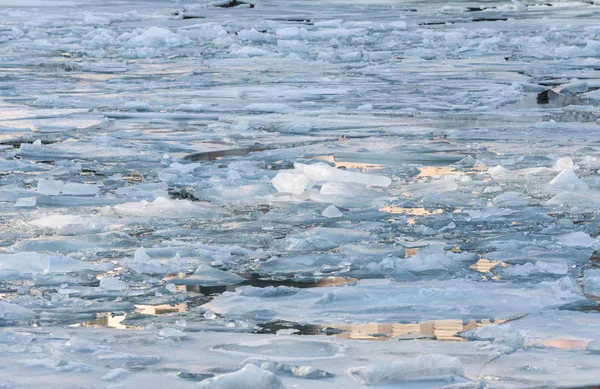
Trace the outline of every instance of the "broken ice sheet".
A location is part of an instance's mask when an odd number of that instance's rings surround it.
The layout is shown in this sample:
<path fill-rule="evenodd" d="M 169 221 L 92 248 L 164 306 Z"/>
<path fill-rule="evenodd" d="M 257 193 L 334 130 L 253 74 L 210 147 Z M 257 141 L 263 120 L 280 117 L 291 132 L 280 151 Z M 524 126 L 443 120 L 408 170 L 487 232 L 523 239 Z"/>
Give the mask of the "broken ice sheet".
<path fill-rule="evenodd" d="M 244 287 L 234 292 L 227 292 L 207 305 L 211 310 L 232 318 L 259 318 L 270 319 L 275 318 L 312 324 L 344 322 L 362 323 L 382 321 L 382 317 L 392 322 L 450 319 L 505 318 L 524 314 L 547 308 L 587 302 L 575 280 L 568 278 L 558 280 L 527 284 L 510 283 L 498 284 L 455 280 L 437 281 L 433 287 L 425 281 L 398 283 L 387 281 L 359 281 L 356 286 L 323 288 L 312 290 L 297 290 L 280 287 L 278 292 L 262 296 L 262 292 L 252 287 Z M 527 291 L 527 296 L 523 295 L 524 287 Z"/>
<path fill-rule="evenodd" d="M 288 387 L 350 387 L 358 385 L 346 371 L 364 366 L 394 386 L 505 387 L 567 387 L 599 385 L 600 379 L 591 368 L 598 341 L 593 333 L 597 311 L 597 208 L 600 203 L 598 149 L 597 5 L 580 2 L 487 2 L 485 6 L 409 1 L 402 5 L 362 1 L 341 8 L 336 3 L 251 2 L 180 4 L 123 1 L 75 5 L 72 1 L 0 0 L 0 23 L 3 64 L 0 70 L 0 245 L 4 259 L 1 288 L 5 329 L 15 341 L 0 343 L 2 363 L 12 374 L 1 382 L 24 387 L 56 385 L 56 373 L 66 386 L 105 384 L 127 387 L 198 387 L 192 379 L 216 379 L 201 385 L 241 384 L 251 376 Z M 460 359 L 466 382 L 427 381 L 437 370 L 416 374 L 409 361 L 435 354 Z M 239 372 L 246 356 L 235 352 L 250 352 L 276 375 Z M 305 365 L 334 375 L 311 383 L 289 373 Z M 507 318 L 520 337 L 513 339 L 493 327 Z M 461 338 L 456 333 L 476 327 L 491 328 L 477 337 Z M 287 343 L 271 342 L 300 327 Z M 340 342 L 333 357 L 327 340 Z M 377 348 L 359 339 L 379 339 Z M 296 338 L 317 339 L 307 347 Z M 174 279 L 198 283 L 174 286 Z M 432 367 L 457 367 L 443 362 Z"/>

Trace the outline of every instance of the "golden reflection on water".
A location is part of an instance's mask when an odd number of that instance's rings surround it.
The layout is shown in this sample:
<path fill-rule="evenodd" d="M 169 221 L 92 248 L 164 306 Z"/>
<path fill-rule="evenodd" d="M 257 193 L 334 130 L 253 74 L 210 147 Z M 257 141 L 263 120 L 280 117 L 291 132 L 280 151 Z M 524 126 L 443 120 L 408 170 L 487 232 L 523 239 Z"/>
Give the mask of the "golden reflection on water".
<path fill-rule="evenodd" d="M 477 271 L 482 273 L 486 273 L 494 267 L 498 265 L 500 265 L 504 267 L 507 265 L 501 261 L 489 260 L 485 258 L 480 258 L 476 263 L 469 267 L 469 268 Z"/>
<path fill-rule="evenodd" d="M 69 325 L 69 327 L 92 327 L 94 328 L 109 327 L 117 329 L 143 329 L 143 326 L 127 325 L 122 324 L 126 317 L 126 315 L 114 315 L 110 313 L 100 313 L 95 319 L 80 323 Z M 135 312 L 139 314 L 158 316 L 173 313 L 182 313 L 186 311 L 187 307 L 186 303 L 182 303 L 174 306 L 168 304 L 152 305 L 135 305 L 136 309 Z"/>
<path fill-rule="evenodd" d="M 509 319 L 502 319 L 493 321 L 485 319 L 483 320 L 470 320 L 465 323 L 461 320 L 437 320 L 425 321 L 418 323 L 401 324 L 379 323 L 357 324 L 339 324 L 328 326 L 337 329 L 345 331 L 334 335 L 340 338 L 362 340 L 387 340 L 397 338 L 416 338 L 437 340 L 444 341 L 464 341 L 466 340 L 456 335 L 460 332 L 482 327 L 492 324 L 500 324 L 505 322 Z"/>
<path fill-rule="evenodd" d="M 572 339 L 560 338 L 558 339 L 551 339 L 542 341 L 541 344 L 545 346 L 550 347 L 561 349 L 579 349 L 577 350 L 585 349 L 590 341 L 581 339 Z"/>
<path fill-rule="evenodd" d="M 313 158 L 315 159 L 334 163 L 336 168 L 340 168 L 341 167 L 349 169 L 361 169 L 364 171 L 371 170 L 375 170 L 382 169 L 384 166 L 380 164 L 364 163 L 359 162 L 341 161 L 336 161 L 334 155 L 328 156 L 317 156 Z"/>
<path fill-rule="evenodd" d="M 388 206 L 379 209 L 380 211 L 389 213 L 394 214 L 403 214 L 415 216 L 426 216 L 439 214 L 443 214 L 445 210 L 439 209 L 433 211 L 429 211 L 424 208 L 415 207 L 411 208 L 392 206 Z"/>
<path fill-rule="evenodd" d="M 463 172 L 458 172 L 455 167 L 445 166 L 426 166 L 418 168 L 420 172 L 417 176 L 419 178 L 423 178 L 435 176 L 452 175 L 457 175 L 466 174 Z"/>

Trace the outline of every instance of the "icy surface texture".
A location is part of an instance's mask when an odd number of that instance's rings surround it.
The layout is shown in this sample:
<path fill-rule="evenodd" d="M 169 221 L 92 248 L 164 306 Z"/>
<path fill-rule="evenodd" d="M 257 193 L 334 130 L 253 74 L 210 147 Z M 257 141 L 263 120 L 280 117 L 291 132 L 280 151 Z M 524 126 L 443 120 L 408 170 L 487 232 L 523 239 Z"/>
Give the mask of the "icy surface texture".
<path fill-rule="evenodd" d="M 600 386 L 600 223 L 600 5 L 598 1 L 520 0 L 457 1 L 173 0 L 0 0 L 0 365 L 3 369 L 0 387 L 129 388 L 350 388 L 368 386 L 387 388 L 583 388 Z"/>

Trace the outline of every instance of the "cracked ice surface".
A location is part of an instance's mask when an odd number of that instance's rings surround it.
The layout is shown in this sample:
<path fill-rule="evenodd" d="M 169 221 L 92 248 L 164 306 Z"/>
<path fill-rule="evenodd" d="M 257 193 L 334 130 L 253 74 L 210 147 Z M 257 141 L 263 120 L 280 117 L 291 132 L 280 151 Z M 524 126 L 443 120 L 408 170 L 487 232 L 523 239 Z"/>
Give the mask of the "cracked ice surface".
<path fill-rule="evenodd" d="M 600 385 L 599 247 L 600 165 L 600 4 L 596 1 L 299 1 L 285 0 L 181 1 L 0 0 L 0 360 L 3 370 L 0 387 L 341 388 L 371 386 L 386 388 L 582 388 Z"/>

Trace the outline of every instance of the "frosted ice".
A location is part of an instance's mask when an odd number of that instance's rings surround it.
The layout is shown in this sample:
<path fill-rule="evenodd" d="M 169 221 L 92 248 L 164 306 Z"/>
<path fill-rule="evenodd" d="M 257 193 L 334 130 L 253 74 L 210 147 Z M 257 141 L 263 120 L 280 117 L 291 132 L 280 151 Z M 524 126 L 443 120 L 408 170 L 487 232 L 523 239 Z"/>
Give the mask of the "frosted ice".
<path fill-rule="evenodd" d="M 428 354 L 419 356 L 411 360 L 377 364 L 353 368 L 349 369 L 349 373 L 356 382 L 363 385 L 392 384 L 396 384 L 408 381 L 415 381 L 424 380 L 433 381 L 438 380 L 451 382 L 463 377 L 465 373 L 460 360 L 456 358 L 443 355 Z"/>
<path fill-rule="evenodd" d="M 273 185 L 277 190 L 278 192 L 295 194 L 297 195 L 302 193 L 306 190 L 310 183 L 308 176 L 300 172 L 290 171 L 280 171 L 271 181 Z"/>
<path fill-rule="evenodd" d="M 331 205 L 329 206 L 323 210 L 322 215 L 325 217 L 329 218 L 333 218 L 342 217 L 343 213 L 335 206 Z"/>
<path fill-rule="evenodd" d="M 388 177 L 367 174 L 336 169 L 324 163 L 318 163 L 311 165 L 296 163 L 295 168 L 307 175 L 310 180 L 321 182 L 338 182 L 364 184 L 379 187 L 388 187 L 391 183 L 391 179 Z"/>
<path fill-rule="evenodd" d="M 63 181 L 57 180 L 47 179 L 43 179 L 38 181 L 37 188 L 37 193 L 45 195 L 59 195 L 62 190 L 64 185 Z"/>
<path fill-rule="evenodd" d="M 200 388 L 213 389 L 249 389 L 253 388 L 276 389 L 281 389 L 285 388 L 280 379 L 273 373 L 262 369 L 252 364 L 248 364 L 237 372 L 225 374 L 203 381 L 199 386 Z"/>

